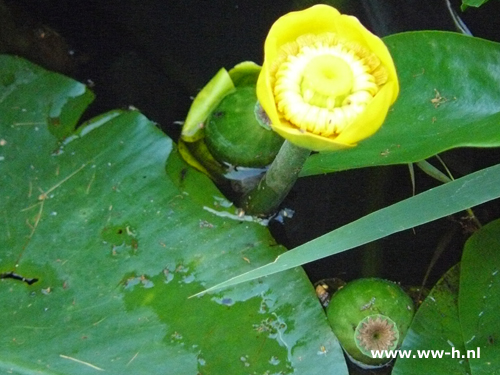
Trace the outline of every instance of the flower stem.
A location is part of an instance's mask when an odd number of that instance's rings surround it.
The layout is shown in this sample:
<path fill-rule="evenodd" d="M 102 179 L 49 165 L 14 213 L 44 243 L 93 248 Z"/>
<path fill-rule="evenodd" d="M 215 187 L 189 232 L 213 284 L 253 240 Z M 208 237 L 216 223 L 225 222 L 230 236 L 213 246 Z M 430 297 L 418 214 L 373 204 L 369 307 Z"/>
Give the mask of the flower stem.
<path fill-rule="evenodd" d="M 252 215 L 263 216 L 268 215 L 276 211 L 278 207 L 292 188 L 307 158 L 310 154 L 310 150 L 296 146 L 285 140 L 278 154 L 266 173 L 257 186 L 243 197 L 241 208 L 247 213 Z"/>

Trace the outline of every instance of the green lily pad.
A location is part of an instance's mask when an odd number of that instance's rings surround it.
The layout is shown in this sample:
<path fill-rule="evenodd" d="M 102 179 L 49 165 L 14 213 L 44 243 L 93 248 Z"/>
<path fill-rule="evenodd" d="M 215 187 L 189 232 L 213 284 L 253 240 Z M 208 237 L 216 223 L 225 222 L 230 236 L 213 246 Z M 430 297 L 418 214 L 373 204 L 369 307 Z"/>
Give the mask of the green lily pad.
<path fill-rule="evenodd" d="M 344 358 L 311 285 L 301 268 L 214 294 L 190 298 L 194 294 L 234 273 L 244 272 L 273 260 L 286 249 L 276 244 L 265 226 L 250 217 L 239 217 L 208 178 L 182 162 L 174 144 L 138 111 L 114 111 L 93 119 L 62 141 L 72 130 L 93 95 L 83 85 L 12 56 L 0 56 L 0 193 L 0 304 L 0 373 L 89 374 L 104 371 L 109 374 L 288 374 L 347 373 Z M 55 128 L 54 115 L 60 120 Z"/>
<path fill-rule="evenodd" d="M 500 259 L 498 255 L 500 248 L 500 220 L 496 220 L 477 231 L 466 243 L 460 266 L 453 267 L 434 288 L 417 312 L 401 350 L 412 350 L 411 358 L 398 358 L 392 374 L 404 375 L 426 373 L 441 374 L 500 374 L 497 338 L 500 334 L 500 319 L 496 310 L 500 302 Z M 428 352 L 429 359 L 418 358 L 418 350 Z M 432 358 L 433 354 L 441 352 L 441 357 Z"/>
<path fill-rule="evenodd" d="M 470 359 L 471 375 L 490 374 L 500 374 L 499 342 L 500 338 L 500 318 L 498 312 L 500 301 L 500 220 L 496 220 L 483 227 L 467 241 L 462 258 L 459 298 L 459 313 L 466 350 L 476 354 L 474 359 Z M 476 355 L 479 347 L 480 358 Z"/>
<path fill-rule="evenodd" d="M 318 153 L 310 156 L 300 175 L 305 176 L 364 167 L 417 162 L 453 148 L 462 147 L 500 147 L 500 133 L 497 126 L 500 121 L 500 71 L 497 67 L 500 60 L 500 44 L 485 40 L 448 32 L 423 31 L 405 33 L 389 36 L 384 39 L 394 59 L 400 80 L 400 96 L 389 113 L 383 126 L 375 135 L 359 143 L 355 148 L 329 153 Z"/>
<path fill-rule="evenodd" d="M 392 372 L 393 375 L 450 374 L 470 374 L 468 361 L 455 358 L 451 354 L 453 349 L 465 354 L 465 348 L 462 337 L 458 309 L 458 292 L 460 269 L 458 265 L 449 270 L 437 284 L 419 308 L 416 314 L 400 350 L 408 352 L 408 358 L 398 357 Z M 425 352 L 428 358 L 419 358 Z"/>

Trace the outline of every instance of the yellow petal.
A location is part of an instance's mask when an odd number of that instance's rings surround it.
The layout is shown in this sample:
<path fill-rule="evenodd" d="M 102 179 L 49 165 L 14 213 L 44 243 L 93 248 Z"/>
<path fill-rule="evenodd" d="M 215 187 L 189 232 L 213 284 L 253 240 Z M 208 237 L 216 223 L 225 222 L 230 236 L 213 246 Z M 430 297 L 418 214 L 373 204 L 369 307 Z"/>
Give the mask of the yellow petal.
<path fill-rule="evenodd" d="M 302 11 L 292 12 L 278 19 L 272 26 L 266 39 L 264 48 L 265 58 L 257 83 L 257 95 L 262 107 L 270 119 L 273 129 L 286 139 L 299 146 L 317 151 L 330 151 L 353 146 L 378 130 L 384 121 L 390 106 L 395 102 L 399 92 L 399 83 L 393 60 L 383 41 L 369 31 L 354 17 L 340 14 L 335 8 L 325 5 L 317 5 Z M 357 77 L 351 93 L 345 100 L 334 100 L 322 94 L 330 92 L 335 93 L 335 90 L 325 91 L 325 87 L 318 87 L 316 93 L 325 100 L 316 100 L 310 103 L 318 108 L 307 107 L 310 114 L 318 114 L 318 122 L 328 120 L 328 124 L 312 122 L 310 116 L 302 115 L 295 110 L 293 116 L 286 112 L 287 105 L 283 103 L 283 88 L 279 85 L 279 99 L 275 99 L 274 85 L 278 78 L 275 73 L 279 70 L 279 78 L 286 74 L 296 74 L 296 70 L 289 68 L 300 51 L 302 55 L 306 49 L 317 48 L 314 57 L 326 50 L 322 45 L 325 40 L 332 40 L 340 45 L 341 55 L 348 63 L 352 63 L 353 74 Z M 301 86 L 307 88 L 303 94 L 304 102 L 309 103 L 316 79 Z M 329 128 L 325 128 L 331 121 L 335 122 L 338 117 L 340 122 Z M 332 112 L 332 116 L 325 116 L 324 107 Z M 333 115 L 339 112 L 340 107 L 345 115 L 340 117 Z M 307 118 L 307 124 L 296 122 Z M 286 68 L 279 69 L 286 61 Z M 296 91 L 290 98 L 297 98 Z M 349 107 L 353 100 L 355 107 Z M 333 46 L 330 50 L 335 51 L 337 47 Z M 332 108 L 333 101 L 337 107 Z M 278 109 L 277 100 L 281 103 Z M 323 52 L 331 53 L 335 56 L 336 52 Z M 291 106 L 295 103 L 289 102 Z"/>
<path fill-rule="evenodd" d="M 388 81 L 392 81 L 396 83 L 392 98 L 392 102 L 395 101 L 399 93 L 399 84 L 395 66 L 391 55 L 387 47 L 380 38 L 373 34 L 362 25 L 356 17 L 343 15 L 337 19 L 339 36 L 344 37 L 359 43 L 375 54 L 380 60 L 384 66 L 388 71 L 389 77 Z"/>
<path fill-rule="evenodd" d="M 365 109 L 363 113 L 360 114 L 352 124 L 341 132 L 336 139 L 337 142 L 354 145 L 360 141 L 374 134 L 382 125 L 385 120 L 388 110 L 380 110 L 381 108 L 388 109 L 394 100 L 393 92 L 397 90 L 396 83 L 390 82 L 385 85 L 368 105 Z"/>

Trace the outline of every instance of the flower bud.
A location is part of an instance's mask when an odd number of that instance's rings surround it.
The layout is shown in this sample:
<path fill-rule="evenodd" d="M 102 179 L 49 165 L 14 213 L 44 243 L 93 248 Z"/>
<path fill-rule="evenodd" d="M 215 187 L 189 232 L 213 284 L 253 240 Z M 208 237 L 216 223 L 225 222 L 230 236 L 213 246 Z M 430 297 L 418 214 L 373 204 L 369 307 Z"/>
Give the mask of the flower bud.
<path fill-rule="evenodd" d="M 260 169 L 265 167 L 272 162 L 284 140 L 267 125 L 262 123 L 261 119 L 263 112 L 258 104 L 255 89 L 257 79 L 261 67 L 251 62 L 244 62 L 237 65 L 228 72 L 224 69 L 220 70 L 199 93 L 194 100 L 183 127 L 179 147 L 181 154 L 187 162 L 219 182 L 224 176 L 233 179 L 239 179 L 238 174 L 234 172 L 234 167 L 257 168 L 260 170 L 251 172 L 245 171 L 244 176 L 261 174 Z"/>

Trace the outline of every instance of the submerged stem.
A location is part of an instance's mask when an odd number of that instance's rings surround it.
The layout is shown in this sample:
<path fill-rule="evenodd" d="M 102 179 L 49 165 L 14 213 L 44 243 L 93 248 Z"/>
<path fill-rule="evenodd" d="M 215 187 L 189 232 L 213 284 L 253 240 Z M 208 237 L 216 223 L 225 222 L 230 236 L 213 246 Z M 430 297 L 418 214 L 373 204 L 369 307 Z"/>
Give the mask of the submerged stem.
<path fill-rule="evenodd" d="M 311 151 L 294 145 L 287 141 L 285 141 L 275 159 L 262 179 L 257 186 L 243 197 L 241 206 L 246 213 L 253 215 L 267 215 L 273 213 L 284 199 L 294 184 L 305 162 Z"/>

